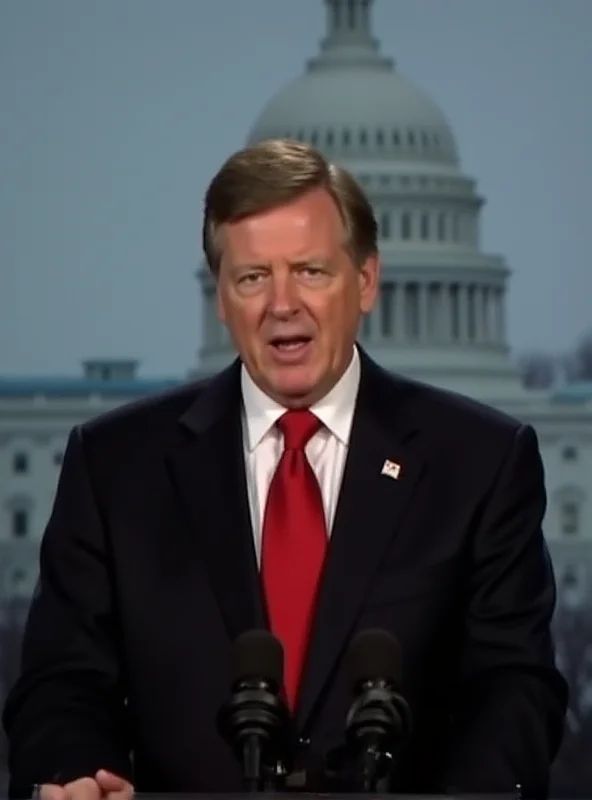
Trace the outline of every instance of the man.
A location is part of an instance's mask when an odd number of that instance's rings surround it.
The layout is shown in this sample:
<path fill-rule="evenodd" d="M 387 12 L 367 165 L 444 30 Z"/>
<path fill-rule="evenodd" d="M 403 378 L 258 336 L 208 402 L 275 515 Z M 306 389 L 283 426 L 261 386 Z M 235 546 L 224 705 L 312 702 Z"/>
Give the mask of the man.
<path fill-rule="evenodd" d="M 351 176 L 302 143 L 270 141 L 232 155 L 213 180 L 206 195 L 203 235 L 206 256 L 216 279 L 219 315 L 232 335 L 241 359 L 217 376 L 117 410 L 76 428 L 70 436 L 53 510 L 42 544 L 39 580 L 25 634 L 21 675 L 6 704 L 3 721 L 9 738 L 12 795 L 24 794 L 31 783 L 49 800 L 129 796 L 131 792 L 229 792 L 241 789 L 239 765 L 216 731 L 216 713 L 229 692 L 231 646 L 241 632 L 268 625 L 285 645 L 285 693 L 300 732 L 305 789 L 323 789 L 322 757 L 341 742 L 350 696 L 342 656 L 354 632 L 380 626 L 397 636 L 403 656 L 402 691 L 413 713 L 413 732 L 391 787 L 402 792 L 513 791 L 518 783 L 526 795 L 541 796 L 547 792 L 550 766 L 560 744 L 567 689 L 556 669 L 549 627 L 555 600 L 554 581 L 541 530 L 545 499 L 541 461 L 533 429 L 474 402 L 385 373 L 354 343 L 361 316 L 372 309 L 379 283 L 376 225 L 370 205 Z"/>

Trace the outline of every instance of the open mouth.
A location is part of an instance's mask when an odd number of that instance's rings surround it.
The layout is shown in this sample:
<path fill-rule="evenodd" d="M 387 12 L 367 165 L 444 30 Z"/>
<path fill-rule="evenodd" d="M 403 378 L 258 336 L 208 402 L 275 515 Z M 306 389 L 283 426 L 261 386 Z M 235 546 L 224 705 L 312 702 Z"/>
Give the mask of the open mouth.
<path fill-rule="evenodd" d="M 297 351 L 303 348 L 312 341 L 312 337 L 304 336 L 279 336 L 271 339 L 270 343 L 277 351 L 284 352 Z"/>

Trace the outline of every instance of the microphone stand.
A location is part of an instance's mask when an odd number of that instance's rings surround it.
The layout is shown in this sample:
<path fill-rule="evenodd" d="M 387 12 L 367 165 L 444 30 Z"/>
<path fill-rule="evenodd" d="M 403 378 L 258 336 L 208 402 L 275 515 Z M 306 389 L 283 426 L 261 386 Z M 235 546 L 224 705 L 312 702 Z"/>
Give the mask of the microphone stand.
<path fill-rule="evenodd" d="M 391 691 L 386 683 L 380 682 L 369 683 L 356 699 L 350 709 L 346 723 L 346 746 L 355 754 L 354 759 L 357 769 L 357 775 L 362 787 L 361 791 L 367 793 L 388 792 L 388 786 L 404 733 L 408 730 L 410 723 L 410 712 L 403 698 Z"/>
<path fill-rule="evenodd" d="M 364 749 L 361 755 L 359 773 L 362 778 L 362 786 L 361 791 L 364 793 L 388 793 L 389 776 L 391 769 L 392 755 L 379 748 L 373 743 Z"/>
<path fill-rule="evenodd" d="M 286 789 L 286 783 L 287 769 L 283 762 L 278 760 L 274 768 L 267 771 L 266 775 L 264 777 L 263 792 L 274 793 L 283 793 Z"/>
<path fill-rule="evenodd" d="M 277 791 L 286 771 L 284 760 L 290 757 L 290 750 L 292 742 L 292 727 L 288 710 L 281 698 L 271 690 L 265 681 L 254 679 L 240 682 L 229 700 L 220 708 L 218 716 L 218 729 L 225 741 L 230 744 L 239 760 L 242 770 L 242 785 L 244 793 L 257 793 L 263 791 Z"/>
<path fill-rule="evenodd" d="M 257 736 L 250 736 L 245 739 L 243 750 L 243 776 L 242 780 L 243 784 L 243 791 L 247 793 L 257 792 L 261 791 L 261 749 L 259 740 Z"/>

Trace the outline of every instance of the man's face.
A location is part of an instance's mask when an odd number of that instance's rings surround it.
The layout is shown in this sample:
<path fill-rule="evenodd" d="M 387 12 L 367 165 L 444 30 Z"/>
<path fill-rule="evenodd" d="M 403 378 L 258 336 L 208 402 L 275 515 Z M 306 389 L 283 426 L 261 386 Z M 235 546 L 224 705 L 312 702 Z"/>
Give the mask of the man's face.
<path fill-rule="evenodd" d="M 339 379 L 349 364 L 361 314 L 370 312 L 377 293 L 378 259 L 373 255 L 358 269 L 345 248 L 345 230 L 337 207 L 327 190 L 316 189 L 287 205 L 222 226 L 220 232 L 221 261 L 217 285 L 217 300 L 220 319 L 226 324 L 242 359 L 254 382 L 269 396 L 286 407 L 307 406 L 322 398 Z"/>

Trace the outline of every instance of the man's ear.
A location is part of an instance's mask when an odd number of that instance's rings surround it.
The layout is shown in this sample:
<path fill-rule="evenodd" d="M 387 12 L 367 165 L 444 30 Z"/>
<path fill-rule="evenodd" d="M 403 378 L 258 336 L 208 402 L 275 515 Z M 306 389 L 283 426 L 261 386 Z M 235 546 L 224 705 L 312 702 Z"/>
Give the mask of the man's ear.
<path fill-rule="evenodd" d="M 226 312 L 221 290 L 219 278 L 217 276 L 216 281 L 216 311 L 218 318 L 222 323 L 226 323 Z"/>
<path fill-rule="evenodd" d="M 364 262 L 358 270 L 359 287 L 360 291 L 360 309 L 362 313 L 369 313 L 372 309 L 377 298 L 380 280 L 380 262 L 377 254 L 371 254 Z"/>

